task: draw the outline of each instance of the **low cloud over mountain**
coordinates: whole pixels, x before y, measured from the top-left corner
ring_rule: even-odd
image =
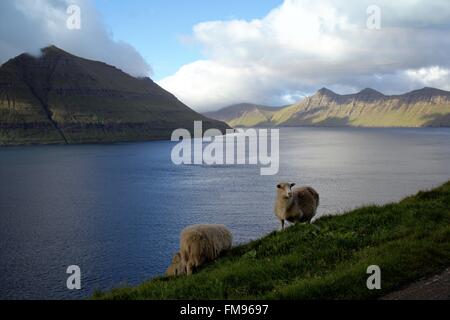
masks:
[[[148,76],[151,71],[150,67],[136,50],[127,43],[115,41],[104,24],[92,1],[88,0],[9,0],[0,2],[0,10],[2,18],[0,22],[0,65],[8,59],[24,52],[38,53],[41,48],[53,44],[77,55],[114,65],[134,76]],[[78,5],[81,10],[81,30],[70,30],[65,26],[68,16],[67,10],[70,5]]]

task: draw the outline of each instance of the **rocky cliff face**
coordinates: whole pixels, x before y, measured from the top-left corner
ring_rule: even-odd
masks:
[[[195,112],[179,101],[176,97],[164,90],[148,78],[137,79],[112,66],[74,56],[55,47],[43,48],[41,57],[34,57],[24,54],[9,61],[0,67],[0,144],[7,145],[27,144],[74,143],[88,143],[167,139],[176,128],[192,129],[194,120],[204,121],[204,128],[216,128],[222,130],[229,128],[225,123],[210,119]]]
[[[261,122],[254,118],[251,126],[267,125],[272,126],[345,126],[368,127],[446,127],[450,126],[450,92],[431,88],[426,88],[408,93],[403,95],[387,96],[373,89],[365,89],[357,94],[343,95],[336,94],[330,90],[323,88],[314,95],[294,105],[276,110],[271,115],[269,119],[265,119]],[[222,119],[236,126],[248,126],[249,120],[242,121],[242,117],[227,119],[222,113]]]

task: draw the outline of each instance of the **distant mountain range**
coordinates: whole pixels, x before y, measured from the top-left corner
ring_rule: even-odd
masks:
[[[41,56],[35,57],[24,53],[0,66],[0,145],[41,144],[65,144],[134,141],[170,138],[172,131],[178,128],[192,129],[194,120],[202,120],[205,129],[214,128],[224,130],[229,128],[225,123],[205,117],[192,110],[148,78],[141,79],[133,77],[105,63],[88,60],[70,54],[56,47],[52,46],[42,50]]]
[[[365,89],[356,94],[342,95],[337,94],[323,87],[314,95],[305,99],[298,103],[287,107],[274,108],[251,104],[243,104],[227,107],[216,112],[207,113],[207,116],[225,122],[234,127],[301,126],[335,126],[340,127],[344,126],[361,127],[450,127],[450,92],[432,88],[425,88],[400,95],[387,96],[373,89]]]
[[[272,107],[248,103],[243,103],[226,107],[215,112],[208,112],[203,114],[206,116],[218,120],[225,122],[232,127],[239,127],[268,126],[272,125],[272,118],[276,112],[281,110],[281,107]]]
[[[356,94],[340,95],[325,88],[296,104],[280,108],[251,104],[240,104],[202,115],[190,109],[170,93],[162,89],[149,78],[135,78],[114,67],[104,63],[80,58],[51,45],[43,50],[38,58],[24,53],[0,66],[0,145],[41,144],[65,144],[140,141],[170,138],[172,131],[178,128],[193,129],[194,120],[203,120],[204,129],[215,128],[223,130],[233,127],[314,126],[408,127],[433,127],[450,126],[450,92],[431,88],[426,88],[401,95],[387,96],[372,89],[366,89]]]

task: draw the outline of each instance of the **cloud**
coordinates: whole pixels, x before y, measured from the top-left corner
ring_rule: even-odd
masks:
[[[53,44],[73,54],[87,58],[102,61],[115,66],[135,76],[148,76],[151,71],[150,67],[136,50],[130,45],[124,42],[114,40],[112,36],[105,25],[91,0],[9,0],[0,2],[0,10],[1,14],[0,25],[0,64],[24,52],[38,53],[40,48]],[[81,30],[70,30],[65,26],[69,15],[66,9],[71,5],[78,5],[81,10]]]
[[[448,88],[450,79],[446,73],[450,67],[448,53],[450,49],[450,2],[446,0],[377,0],[381,15],[381,30],[367,29],[367,8],[373,4],[373,0],[325,0],[321,1],[303,0],[285,0],[282,5],[274,9],[261,19],[245,20],[212,21],[200,23],[193,28],[193,38],[203,51],[205,59],[182,66],[175,74],[160,81],[160,85],[173,93],[190,106],[200,111],[215,109],[225,105],[246,101],[258,103],[279,104],[291,103],[294,98],[313,93],[321,87],[326,86],[339,92],[354,92],[369,86],[387,93],[399,93],[427,84]]]
[[[450,69],[442,68],[438,66],[433,66],[428,68],[422,68],[414,70],[407,70],[406,74],[409,79],[418,83],[418,84],[430,87],[438,87],[446,90],[450,90]]]

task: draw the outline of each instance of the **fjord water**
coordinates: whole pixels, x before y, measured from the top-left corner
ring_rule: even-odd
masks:
[[[230,227],[237,243],[250,241],[278,228],[278,223],[272,214],[276,183],[283,180],[314,186],[321,194],[320,215],[337,213],[366,204],[380,204],[396,201],[419,190],[434,187],[450,179],[450,129],[366,129],[294,128],[280,130],[280,173],[276,176],[262,177],[257,166],[176,166],[172,164],[170,155],[174,142],[156,142],[107,145],[49,146],[0,148],[0,299],[71,299],[86,298],[97,289],[105,290],[122,285],[134,285],[164,272],[178,246],[179,233],[185,226],[197,223],[221,223]],[[66,268],[71,265],[80,265],[82,274],[82,291],[69,291],[66,287]]]

